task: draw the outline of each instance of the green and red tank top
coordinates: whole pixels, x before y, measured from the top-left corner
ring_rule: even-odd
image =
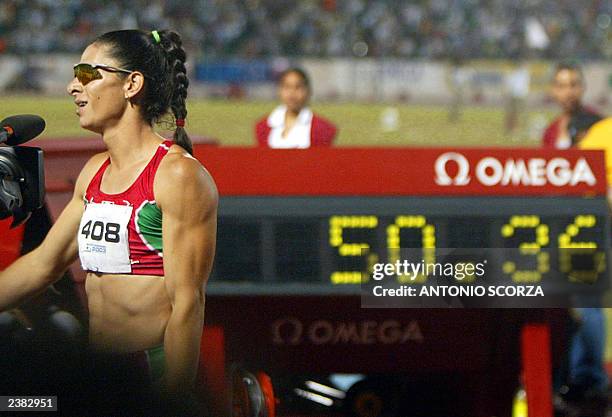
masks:
[[[111,274],[115,273],[164,276],[163,260],[162,213],[156,203],[153,188],[155,174],[162,160],[174,142],[167,140],[160,144],[155,154],[133,184],[123,192],[116,194],[107,194],[100,190],[103,175],[110,164],[110,157],[105,161],[90,182],[85,195],[85,211],[81,220],[78,237],[79,247],[79,256],[84,270]]]

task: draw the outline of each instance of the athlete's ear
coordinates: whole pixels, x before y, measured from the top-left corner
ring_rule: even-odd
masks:
[[[136,96],[144,87],[144,75],[138,71],[134,71],[127,76],[123,88],[124,92],[124,96],[126,99],[130,99]]]

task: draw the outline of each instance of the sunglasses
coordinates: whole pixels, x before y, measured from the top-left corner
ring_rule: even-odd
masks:
[[[120,72],[128,74],[132,73],[133,71],[101,64],[96,64],[81,63],[74,65],[74,75],[83,86],[94,80],[103,78],[99,70],[102,70],[110,72]]]

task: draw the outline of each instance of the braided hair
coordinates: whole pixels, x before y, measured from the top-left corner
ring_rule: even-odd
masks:
[[[186,54],[183,48],[180,35],[173,31],[164,30],[153,33],[140,30],[120,30],[106,33],[97,38],[95,42],[108,48],[109,55],[115,59],[121,68],[141,72],[145,78],[144,90],[140,100],[141,115],[148,124],[152,125],[163,120],[164,116],[171,112],[175,120],[176,128],[173,139],[175,143],[182,147],[191,154],[193,153],[192,143],[184,128],[184,121],[187,115],[186,100],[189,82],[185,65]]]

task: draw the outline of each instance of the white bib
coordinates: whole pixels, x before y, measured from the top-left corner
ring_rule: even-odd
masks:
[[[106,273],[132,273],[130,258],[128,235],[128,224],[134,207],[126,205],[118,205],[110,203],[87,203],[79,226],[78,237],[79,256],[83,270]]]

